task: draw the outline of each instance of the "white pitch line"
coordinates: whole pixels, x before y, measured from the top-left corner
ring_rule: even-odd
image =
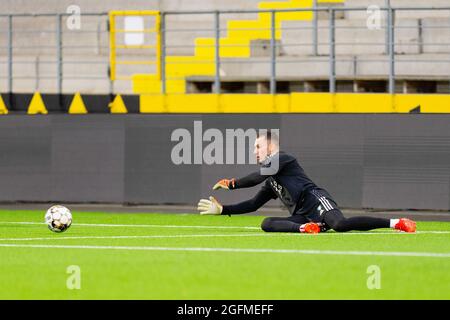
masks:
[[[398,235],[409,234],[407,235],[422,234],[450,234],[450,231],[417,231],[413,233],[402,232],[397,230],[393,230],[390,232],[366,231],[360,232],[335,232],[335,231],[319,233],[318,235]]]
[[[173,238],[206,237],[237,237],[260,236],[267,236],[267,234],[261,233],[243,233],[239,234],[197,234],[173,235],[153,235],[131,236],[76,236],[60,237],[55,235],[54,237],[45,237],[37,238],[39,237],[25,238],[0,238],[0,241],[22,241],[45,240],[70,240],[105,239],[141,239],[164,238]]]
[[[397,232],[393,231],[391,232],[351,232],[346,233],[328,232],[316,234],[296,233],[251,233],[229,234],[193,234],[171,235],[129,235],[107,236],[66,236],[40,237],[16,238],[0,238],[0,241],[24,241],[47,240],[79,240],[112,239],[132,239],[175,238],[219,237],[262,237],[260,236],[269,237],[267,236],[277,237],[320,236],[336,236],[359,235],[413,235],[414,233]],[[440,231],[424,231],[422,232],[416,232],[421,234],[434,233],[450,233],[450,232]]]
[[[0,247],[31,248],[60,249],[83,249],[106,250],[117,250],[140,251],[177,251],[200,252],[222,252],[245,253],[275,253],[298,254],[329,255],[372,256],[384,256],[407,257],[423,257],[446,258],[450,258],[450,253],[409,252],[397,252],[375,251],[344,251],[322,250],[307,250],[285,249],[276,249],[230,248],[186,247],[159,247],[137,246],[108,246],[64,245],[39,245],[17,244],[0,244]]]
[[[185,228],[208,229],[238,229],[257,230],[261,230],[261,227],[243,226],[198,226],[175,225],[148,225],[114,224],[97,224],[81,223],[77,223],[76,226],[99,227],[133,227],[142,228],[146,227],[153,228]],[[397,232],[399,231],[392,230],[391,232],[363,231],[365,232],[329,232],[319,233],[320,236],[329,235],[383,235],[412,234],[450,234],[450,231],[417,231],[414,233]],[[45,222],[20,222],[0,221],[0,225],[3,224],[32,225],[45,225]],[[299,236],[295,233],[275,233],[279,236],[283,235],[286,236]],[[300,234],[303,235],[310,235],[308,234]]]
[[[137,225],[123,224],[98,224],[80,223],[76,223],[77,226],[98,227],[138,227],[138,228],[142,227],[157,228],[155,227],[162,228],[189,228],[212,229],[245,229],[260,230],[260,227],[240,226],[201,226],[171,225],[143,225],[135,224]],[[29,225],[42,225],[46,223],[34,222],[1,222],[0,220],[0,224],[15,224],[22,225],[20,224]]]

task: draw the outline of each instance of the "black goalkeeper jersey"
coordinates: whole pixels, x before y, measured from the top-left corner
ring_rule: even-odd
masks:
[[[294,157],[283,152],[279,152],[262,163],[260,170],[240,179],[236,179],[233,189],[246,188],[255,186],[265,181],[264,185],[254,198],[234,205],[224,205],[222,213],[225,215],[246,213],[255,211],[271,199],[279,198],[288,209],[291,215],[296,214],[306,214],[310,206],[304,199],[308,199],[307,194],[309,190],[319,189],[305,173],[303,169]],[[278,170],[275,172],[268,172],[271,167],[276,167],[276,162],[278,158]]]

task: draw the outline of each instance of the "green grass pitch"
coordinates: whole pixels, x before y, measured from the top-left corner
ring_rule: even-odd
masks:
[[[126,214],[73,212],[73,224],[69,230],[62,234],[51,233],[43,223],[44,211],[0,211],[0,299],[290,299],[450,299],[450,222],[418,222],[418,234],[407,234],[385,229],[370,232],[307,234],[268,234],[259,229],[263,216],[203,216],[191,214]],[[68,289],[67,282],[74,277],[68,266],[79,266],[80,289]]]

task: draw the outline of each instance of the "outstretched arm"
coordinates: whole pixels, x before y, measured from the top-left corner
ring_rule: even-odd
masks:
[[[213,190],[221,189],[228,189],[230,190],[242,188],[247,188],[255,186],[261,183],[266,180],[270,176],[275,174],[284,168],[284,166],[291,162],[296,160],[292,157],[283,153],[279,155],[278,160],[277,158],[278,163],[276,167],[278,169],[270,172],[266,170],[266,174],[261,174],[261,170],[259,170],[239,179],[223,179],[219,181],[213,186]],[[262,168],[268,168],[272,167],[270,162],[267,164],[262,166]]]
[[[224,205],[221,213],[222,215],[241,214],[252,212],[256,211],[258,209],[270,200],[276,198],[276,196],[271,189],[265,186],[251,199],[237,204],[231,205]]]
[[[247,188],[255,186],[259,184],[269,177],[266,175],[261,175],[259,171],[252,173],[242,178],[238,179],[232,178],[234,179],[222,179],[216,183],[213,187],[213,191],[221,188],[224,189],[228,189],[230,190],[242,188]]]
[[[256,171],[242,178],[236,180],[235,183],[235,189],[240,188],[247,188],[255,186],[261,183],[266,180],[269,176],[267,175],[261,175],[260,171]]]

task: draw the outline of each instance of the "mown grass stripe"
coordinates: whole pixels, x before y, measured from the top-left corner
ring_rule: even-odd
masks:
[[[0,247],[31,248],[56,249],[80,249],[103,250],[114,250],[137,251],[178,251],[201,252],[217,252],[240,253],[274,253],[297,254],[330,255],[369,256],[384,256],[407,257],[422,257],[445,258],[450,258],[450,253],[411,252],[399,252],[377,251],[346,251],[324,250],[315,250],[279,249],[268,249],[246,248],[219,248],[197,247],[170,247],[136,246],[99,246],[77,245],[59,245],[7,244],[0,244]]]

